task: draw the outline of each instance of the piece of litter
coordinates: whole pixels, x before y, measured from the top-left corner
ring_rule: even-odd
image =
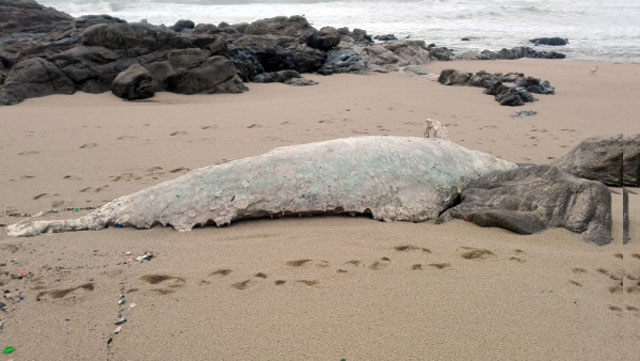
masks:
[[[142,262],[146,260],[151,260],[153,257],[153,253],[147,252],[144,255],[136,257],[134,260],[138,262]]]
[[[126,253],[127,256],[132,256],[132,252],[128,251]]]
[[[130,309],[134,308],[138,305],[135,303],[131,303],[129,306]]]
[[[8,346],[4,348],[3,353],[5,354],[9,354],[13,352],[14,352],[15,348],[14,346]]]
[[[114,331],[114,334],[119,334],[121,332],[122,328],[122,326],[118,326]]]
[[[0,302],[0,309],[4,309],[6,306],[6,304],[2,302]]]
[[[114,224],[114,227],[117,228],[123,228],[123,225],[121,224]]]
[[[124,317],[122,317],[117,321],[116,320],[115,325],[120,325],[126,322],[128,320]]]
[[[27,272],[23,270],[17,270],[16,273],[21,276],[23,276],[27,274]]]
[[[125,298],[123,298],[117,302],[119,303],[117,304],[121,305],[127,302],[127,299]]]

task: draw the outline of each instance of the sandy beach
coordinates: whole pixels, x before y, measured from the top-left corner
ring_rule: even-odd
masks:
[[[320,84],[309,87],[248,83],[250,91],[242,94],[182,95],[162,92],[145,101],[127,102],[109,93],[60,95],[29,99],[15,106],[0,107],[0,284],[5,293],[6,310],[0,313],[0,346],[15,345],[14,354],[0,356],[1,360],[389,360],[632,360],[640,349],[640,189],[630,189],[630,244],[622,247],[622,188],[611,188],[613,203],[613,243],[600,247],[580,241],[578,235],[559,228],[528,236],[458,221],[437,225],[433,223],[379,222],[363,217],[323,217],[244,221],[223,228],[207,227],[184,233],[161,227],[145,230],[122,228],[18,238],[8,237],[3,227],[42,211],[59,210],[43,219],[72,218],[115,198],[176,177],[197,168],[259,154],[279,146],[362,135],[422,136],[427,117],[445,123],[453,142],[515,162],[546,164],[563,155],[587,136],[640,133],[636,95],[640,93],[640,65],[523,59],[510,61],[436,62],[423,66],[435,75],[447,67],[466,71],[519,72],[551,81],[556,95],[536,95],[540,100],[518,108],[501,106],[479,88],[442,86],[430,76],[413,76],[403,73],[364,75],[305,75]],[[516,110],[535,110],[536,116],[515,118]],[[149,251],[155,256],[144,263],[132,259]],[[119,314],[128,319],[114,336]],[[124,293],[127,303],[117,304]]]

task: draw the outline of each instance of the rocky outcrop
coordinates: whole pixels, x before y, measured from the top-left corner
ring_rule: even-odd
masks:
[[[55,94],[71,94],[75,92],[75,87],[73,82],[57,67],[53,64],[41,58],[33,58],[19,62],[8,73],[0,91],[0,105],[10,105],[18,103],[25,99]]]
[[[112,92],[118,97],[129,100],[135,100],[148,98],[153,96],[155,92],[150,72],[145,68],[138,64],[133,64],[128,68],[117,75],[112,84]]]
[[[607,185],[619,187],[623,185],[623,141],[622,134],[610,137],[593,137],[584,140],[564,156],[554,161],[553,165],[575,176],[599,181]],[[635,148],[632,145],[628,148]]]
[[[511,60],[523,58],[559,59],[567,58],[565,54],[553,51],[541,51],[533,49],[529,47],[515,47],[511,49],[504,48],[498,51],[485,50],[481,52],[475,51],[469,51],[455,56],[455,60],[496,60],[500,59],[505,60]]]
[[[499,227],[521,234],[534,234],[553,227],[562,227],[579,234],[582,240],[600,245],[611,243],[611,196],[609,190],[601,183],[575,177],[553,166],[543,165],[541,166],[525,166],[511,170],[494,172],[474,180],[461,192],[459,204],[449,209],[439,217],[439,222],[455,219],[462,219],[484,227]]]
[[[233,63],[225,57],[219,56],[214,56],[207,59],[197,67],[177,69],[175,73],[167,78],[167,90],[177,93],[184,94],[211,93],[221,92],[221,88],[226,90],[233,89],[230,93],[235,93],[245,91],[246,87],[242,86],[230,87],[233,84],[237,84],[236,76],[236,69]],[[232,84],[225,84],[230,81]],[[224,84],[223,88],[218,87]]]
[[[502,105],[511,106],[521,106],[528,102],[532,102],[536,100],[532,94],[554,94],[555,90],[548,81],[530,77],[526,77],[521,73],[509,73],[505,74],[499,73],[493,74],[482,71],[475,74],[460,71],[453,69],[445,69],[441,73],[437,81],[444,85],[455,86],[472,86],[485,88],[484,94],[495,96],[495,100]],[[504,85],[504,83],[515,83],[512,87]]]
[[[567,45],[568,43],[568,39],[566,38],[554,37],[540,37],[542,38],[538,38],[530,39],[529,42],[534,44],[535,45],[561,46]]]
[[[30,0],[0,0],[0,92],[3,96],[3,104],[13,104],[31,96],[79,90],[90,93],[111,92],[115,77],[135,64],[140,64],[151,73],[153,91],[170,90],[184,93],[239,92],[248,89],[240,83],[269,78],[271,72],[294,71],[300,73],[317,72],[321,74],[349,73],[394,72],[412,65],[428,64],[432,59],[451,60],[454,52],[444,47],[426,46],[424,41],[399,40],[391,34],[377,36],[378,43],[374,44],[373,39],[365,30],[327,27],[317,30],[302,16],[266,18],[252,23],[228,24],[195,24],[189,19],[180,20],[170,27],[153,25],[146,22],[131,23],[108,15],[88,15],[77,18],[40,5]],[[13,70],[19,63],[36,58],[48,62],[47,67],[55,70],[49,76],[52,83],[46,87],[43,83],[31,90],[26,89],[43,79],[17,90],[15,73],[24,69]],[[555,55],[526,48],[516,48],[497,52],[483,52],[482,58],[551,57]],[[236,74],[230,77],[230,67],[224,65],[221,72],[214,75],[210,59],[214,56],[224,57],[233,64]],[[500,101],[506,104],[515,104],[525,98],[521,91],[512,90]],[[293,85],[314,85],[315,81],[296,77],[283,81]],[[530,92],[536,83],[521,87]]]

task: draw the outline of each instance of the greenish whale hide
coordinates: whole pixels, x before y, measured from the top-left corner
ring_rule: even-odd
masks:
[[[264,154],[194,170],[182,176],[117,199],[82,217],[66,220],[27,220],[7,227],[8,234],[14,236],[30,236],[45,233],[101,229],[115,224],[140,228],[149,228],[156,224],[170,225],[179,231],[189,231],[195,226],[213,222],[216,226],[227,225],[236,220],[271,216],[352,213],[362,214],[369,213],[376,220],[393,221],[397,220],[417,222],[435,219],[455,202],[459,193],[470,181],[495,170],[506,170],[516,168],[515,164],[480,152],[469,150],[448,140],[429,138],[368,136],[349,138],[277,148]]]

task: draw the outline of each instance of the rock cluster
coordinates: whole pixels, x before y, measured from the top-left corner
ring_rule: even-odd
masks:
[[[498,51],[485,50],[481,52],[477,51],[469,51],[455,56],[455,60],[510,60],[524,58],[555,59],[562,59],[567,58],[565,54],[553,51],[542,51],[533,49],[529,47],[515,47],[511,49],[504,48]]]
[[[494,74],[483,71],[478,72],[474,74],[451,69],[445,69],[440,74],[438,81],[444,85],[472,86],[485,88],[484,93],[495,96],[495,100],[502,105],[513,106],[519,106],[536,100],[532,94],[554,94],[555,90],[548,81],[526,76],[521,73],[509,73],[505,74],[499,73]],[[510,87],[503,84],[505,83],[515,83]]]
[[[565,56],[554,52],[542,52],[523,47],[492,52],[488,50],[474,55],[466,53],[456,57],[450,49],[414,40],[399,40],[392,34],[376,36],[377,44],[365,30],[327,27],[317,30],[302,16],[277,17],[239,24],[196,24],[190,20],[180,20],[170,27],[152,25],[145,22],[131,23],[106,15],[89,15],[76,18],[30,0],[0,0],[0,105],[15,104],[27,98],[55,94],[68,94],[78,91],[97,93],[109,91],[126,99],[140,99],[151,96],[159,90],[186,94],[203,93],[238,93],[248,90],[242,82],[261,81],[282,81],[292,85],[312,85],[316,82],[291,74],[316,72],[324,75],[342,73],[393,72],[408,66],[428,63],[432,59],[445,61],[457,58],[492,59],[515,59],[521,57],[560,58]],[[517,102],[523,94],[511,94],[504,102]],[[139,65],[146,69],[145,76],[140,68],[133,65]]]
[[[562,46],[567,45],[569,42],[567,38],[553,37],[542,37],[540,38],[530,39],[529,42],[534,44],[535,45]]]

